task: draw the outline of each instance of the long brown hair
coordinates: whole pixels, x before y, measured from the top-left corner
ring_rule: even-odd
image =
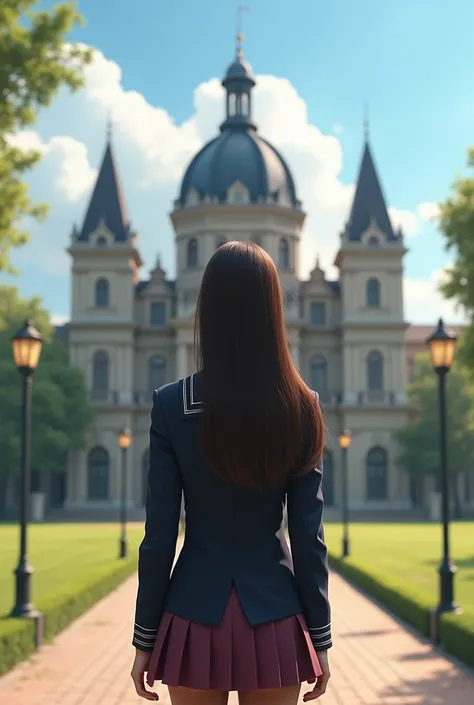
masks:
[[[270,256],[260,247],[251,242],[228,242],[215,252],[205,269],[198,301],[195,335],[199,369],[203,379],[203,407],[202,428],[204,453],[213,470],[221,477],[236,485],[251,488],[275,487],[284,483],[290,473],[309,470],[320,461],[324,444],[324,424],[319,404],[315,395],[302,380],[291,358],[286,334],[282,293],[277,270]]]

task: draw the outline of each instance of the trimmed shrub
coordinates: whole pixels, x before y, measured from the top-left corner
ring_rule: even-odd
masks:
[[[74,591],[70,590],[55,594],[38,604],[38,609],[44,614],[44,641],[49,641],[73,621],[98,601],[116,588],[130,575],[136,570],[136,558],[117,565],[110,566],[87,577],[82,584],[74,585]],[[0,675],[5,673],[35,651],[35,629],[33,621],[28,619],[4,619],[0,624]]]

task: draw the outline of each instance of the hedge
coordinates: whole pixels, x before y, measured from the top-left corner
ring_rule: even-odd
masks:
[[[430,637],[430,622],[433,603],[427,600],[426,595],[419,592],[413,586],[409,587],[411,593],[407,593],[407,583],[394,576],[366,570],[348,560],[329,552],[329,559],[331,567],[370,595],[394,613],[397,617],[416,628],[425,637]],[[439,635],[440,645],[449,653],[470,666],[474,666],[474,614],[469,613],[461,615],[447,614],[442,615],[439,627]]]
[[[136,557],[118,565],[108,566],[87,577],[84,582],[60,593],[55,594],[38,604],[38,608],[44,616],[44,640],[49,641],[63,629],[77,618],[98,601],[116,588],[130,575],[136,570]],[[35,626],[33,621],[28,619],[8,619],[0,620],[0,675],[8,672],[11,668],[35,651]]]

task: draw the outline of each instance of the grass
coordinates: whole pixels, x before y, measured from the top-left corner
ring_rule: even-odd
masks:
[[[37,608],[41,610],[42,603],[49,602],[54,595],[67,592],[79,583],[83,584],[85,580],[93,581],[95,576],[101,576],[105,569],[112,569],[122,563],[118,558],[119,536],[119,524],[80,524],[35,524],[30,526],[28,537],[29,542],[28,553],[29,560],[35,571],[31,578],[32,600]],[[14,592],[14,571],[18,558],[19,529],[14,525],[0,525],[0,616],[6,616],[13,606]],[[128,531],[130,560],[136,561],[136,552],[143,533],[143,524],[131,524]]]
[[[435,606],[438,598],[438,570],[442,547],[442,539],[441,528],[435,524],[403,524],[355,523],[350,526],[351,554],[349,562],[373,575],[381,575],[387,578],[392,577],[405,586],[408,593],[417,593]],[[451,553],[458,570],[455,580],[455,598],[466,613],[472,613],[474,619],[474,522],[454,522],[451,528]],[[328,547],[331,554],[339,557],[341,544],[342,530],[341,525],[328,523],[325,528]]]

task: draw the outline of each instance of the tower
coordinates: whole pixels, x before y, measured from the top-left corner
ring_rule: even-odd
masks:
[[[88,391],[97,411],[97,418],[90,432],[88,453],[80,452],[71,460],[69,481],[76,484],[68,489],[69,495],[78,506],[88,498],[97,503],[118,501],[118,479],[112,471],[119,463],[114,461],[118,453],[116,433],[124,423],[130,425],[134,391],[134,319],[135,287],[138,277],[141,260],[136,244],[136,236],[131,227],[118,175],[111,140],[109,135],[98,175],[81,229],[73,228],[69,250],[72,260],[71,277],[72,281],[71,316],[69,327],[70,358],[72,363],[83,369]]]
[[[238,43],[235,59],[228,68],[222,83],[225,90],[225,118],[220,127],[220,134],[205,145],[192,160],[184,175],[171,217],[176,236],[177,268],[176,294],[177,298],[177,378],[182,377],[193,370],[193,361],[191,356],[193,319],[199,287],[204,269],[215,250],[228,240],[252,240],[264,247],[278,266],[286,298],[286,308],[295,361],[298,357],[299,339],[296,325],[299,313],[298,296],[298,264],[300,233],[305,218],[290,170],[280,153],[259,135],[252,114],[252,92],[256,83],[251,66],[244,59],[242,49]]]
[[[353,430],[353,444],[351,454],[353,465],[350,491],[354,506],[370,503],[374,509],[390,501],[393,508],[406,496],[405,480],[397,468],[397,450],[392,432],[407,421],[407,410],[405,394],[406,379],[404,353],[406,323],[403,308],[403,258],[406,252],[401,230],[395,231],[391,222],[367,135],[349,219],[341,236],[340,248],[335,261],[340,273],[341,303],[341,330],[343,397],[343,426]]]

